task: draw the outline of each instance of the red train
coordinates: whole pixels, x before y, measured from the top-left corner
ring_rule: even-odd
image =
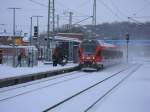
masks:
[[[121,50],[118,46],[112,44],[106,43],[101,40],[83,40],[80,45],[79,48],[80,65],[80,66],[82,69],[93,68],[97,70],[99,70],[105,66],[115,64],[119,62],[120,62],[121,58],[122,58],[123,54]]]

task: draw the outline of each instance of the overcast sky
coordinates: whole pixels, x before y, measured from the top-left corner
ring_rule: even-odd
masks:
[[[4,26],[0,25],[0,32],[2,32],[4,28],[9,32],[12,33],[12,21],[13,23],[12,14],[12,10],[11,10],[7,8],[15,7],[22,8],[18,10],[16,12],[16,30],[23,30],[23,32],[25,32],[29,33],[30,27],[30,17],[38,15],[43,16],[39,21],[40,29],[40,31],[46,31],[47,29],[47,10],[48,10],[47,6],[48,0],[0,0],[0,15],[1,13],[0,20],[0,24],[6,24],[6,26]],[[146,22],[150,20],[150,0],[97,0],[97,24],[100,24],[106,22],[124,21],[128,21],[127,16],[131,16],[141,17],[136,19],[141,22]],[[56,14],[60,14],[60,24],[67,24],[68,22],[68,13],[66,12],[72,11],[74,16],[73,21],[74,23],[92,15],[92,6],[93,0],[55,0]],[[81,24],[91,24],[91,19],[87,20]],[[34,17],[33,21],[33,25],[36,25],[36,20]],[[31,1],[35,1],[41,3],[41,5],[33,2]]]

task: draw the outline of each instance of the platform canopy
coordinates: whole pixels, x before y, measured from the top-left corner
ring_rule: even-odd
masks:
[[[61,41],[65,41],[76,42],[80,43],[82,41],[77,38],[74,38],[61,36],[56,36],[55,35],[54,40],[58,41],[57,40]],[[52,39],[52,37],[49,38]]]

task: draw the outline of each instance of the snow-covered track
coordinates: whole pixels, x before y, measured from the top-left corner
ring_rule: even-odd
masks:
[[[66,77],[67,79],[67,77],[75,74],[75,73],[79,73],[77,72],[72,72],[68,73],[65,73],[61,75],[49,77],[50,78],[45,78],[43,79],[30,82],[22,84],[20,84],[12,86],[1,88],[0,93],[3,93],[4,92],[13,90],[25,87],[30,86],[37,84],[43,83],[48,81],[55,80],[57,79]]]
[[[67,102],[68,102],[73,99],[81,95],[94,88],[97,86],[98,86],[104,82],[114,77],[127,70],[131,68],[130,67],[126,67],[128,68],[125,68],[121,70],[116,73],[112,74],[111,76],[107,77],[102,80],[101,80],[94,84],[88,87],[83,90],[80,91],[75,94],[74,94],[71,96],[59,102],[44,110],[43,112],[46,112],[55,110],[55,108],[57,108],[62,105],[66,103]],[[121,83],[128,77],[132,74],[132,73],[128,75],[118,83],[112,88],[108,91],[104,94],[106,95],[104,95],[93,103],[92,105],[88,106],[85,110],[85,112],[89,110],[91,108],[100,100],[105,96],[116,87]],[[138,66],[135,71],[139,68]]]
[[[116,84],[110,89],[99,98],[93,103],[88,107],[86,107],[88,108],[83,111],[86,112],[90,111],[90,109],[91,109],[100,101],[106,96],[110,93],[117,87],[122,83],[130,76],[135,72],[142,66],[140,65],[138,66],[134,69],[128,74],[123,78]]]
[[[2,98],[0,97],[0,102],[3,101],[11,99],[22,95],[29,94],[29,93],[37,91],[45,88],[54,86],[58,84],[64,83],[68,81],[74,80],[85,76],[90,74],[84,72],[76,71],[77,72],[68,73],[61,76],[57,76],[53,78],[51,77],[48,79],[44,79],[40,81],[32,82],[28,84],[24,84],[19,86],[20,85],[17,85],[11,88],[12,87],[8,88],[2,88],[2,90],[0,90],[0,96],[4,96],[2,95],[5,94],[6,94],[12,91],[19,91],[19,89],[23,89],[24,87],[31,86],[35,86],[40,85],[44,83],[48,83],[43,86],[38,86],[40,87],[30,89],[23,92],[14,92],[16,93],[10,96],[2,97]],[[54,82],[49,84],[49,83],[46,82],[50,82],[48,81],[54,81]]]

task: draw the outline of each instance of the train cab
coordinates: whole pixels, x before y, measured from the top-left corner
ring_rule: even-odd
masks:
[[[121,51],[118,47],[112,44],[104,43],[104,41],[100,40],[83,40],[80,45],[79,47],[80,61],[80,67],[83,68],[94,68],[98,70],[102,68],[107,65],[114,63],[115,60],[121,57],[122,52]]]

